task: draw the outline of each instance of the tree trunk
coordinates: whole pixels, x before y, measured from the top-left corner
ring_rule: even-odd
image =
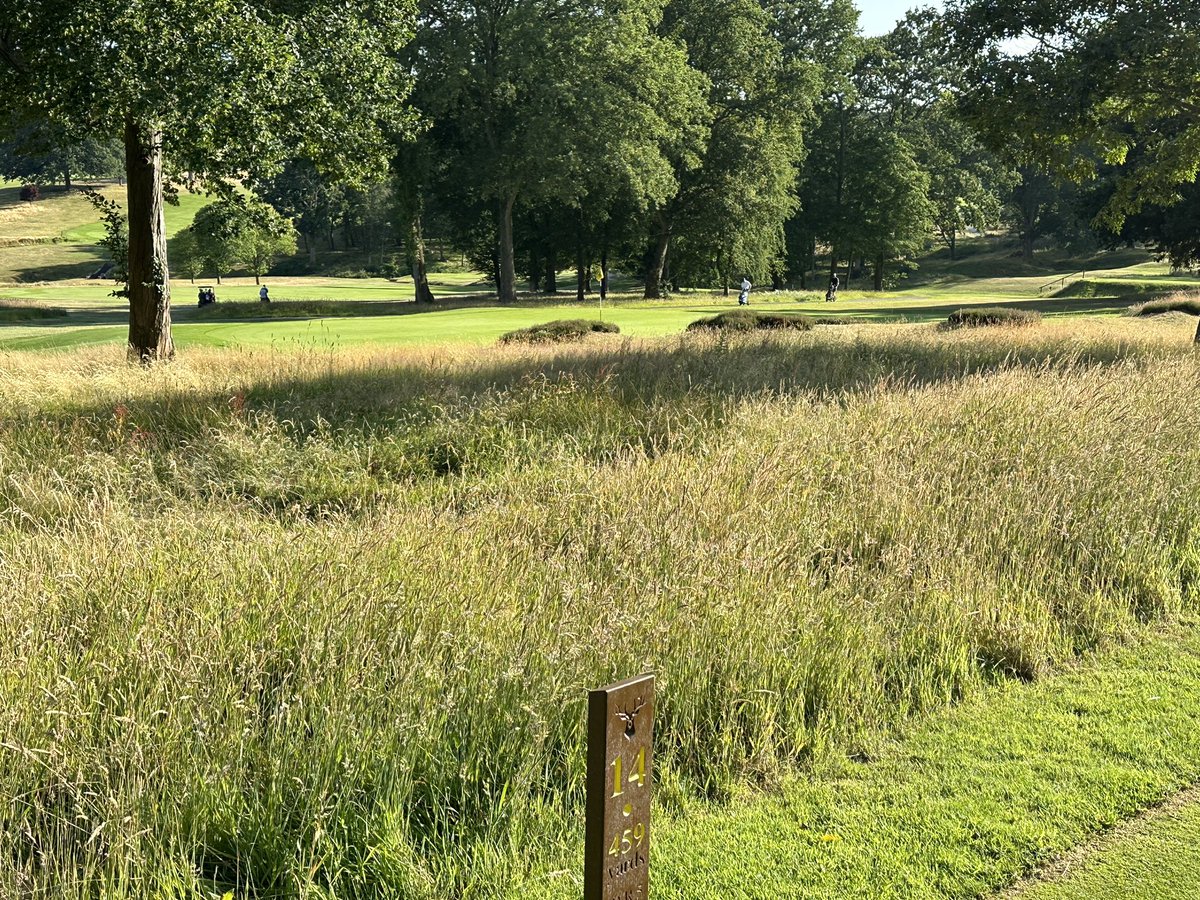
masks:
[[[331,251],[336,251],[336,246],[335,242],[334,229],[332,225],[328,228],[328,238],[329,246]]]
[[[578,243],[576,250],[576,268],[577,272],[576,285],[576,300],[581,303],[584,302],[587,289],[587,267],[584,248],[582,243]]]
[[[541,293],[541,286],[544,273],[542,263],[535,250],[530,250],[528,266],[530,287],[531,291],[535,294]]]
[[[600,296],[601,302],[607,299],[609,283],[608,252],[607,246],[602,250],[601,257],[601,268],[602,274],[600,286]],[[1200,333],[1198,333],[1198,339],[1200,339]]]
[[[661,299],[664,295],[664,277],[669,249],[671,233],[670,228],[660,220],[661,228],[656,240],[655,246],[646,278],[644,295],[644,299]]]
[[[876,256],[874,274],[874,290],[877,292],[882,292],[883,288],[885,256],[881,253]]]
[[[498,298],[503,302],[511,302],[517,299],[513,234],[512,213],[516,197],[511,194],[500,203],[499,214],[498,245],[499,267]]]
[[[428,304],[434,303],[436,299],[429,285],[426,266],[425,252],[420,213],[414,217],[411,227],[412,263],[412,273],[414,284],[416,302]]]
[[[73,186],[72,177],[70,166],[64,166],[64,172],[63,170],[65,190],[69,193],[72,189]]]
[[[549,251],[546,259],[544,276],[545,288],[545,293],[553,295],[558,293],[557,282],[557,260],[556,255],[553,250]]]
[[[949,236],[949,252],[951,261],[956,260],[956,231],[951,229]]]
[[[588,256],[588,248],[585,241],[586,225],[586,207],[581,197],[578,201],[578,210],[576,240],[576,269],[577,273],[576,294],[577,301],[582,304],[591,290],[590,260]]]
[[[128,186],[128,277],[130,312],[128,351],[130,359],[146,363],[173,358],[174,350],[171,332],[170,291],[164,211],[162,171],[162,133],[154,127],[149,127],[127,120],[124,137]]]

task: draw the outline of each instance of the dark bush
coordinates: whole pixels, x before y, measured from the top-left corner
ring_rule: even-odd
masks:
[[[500,344],[519,343],[537,344],[542,343],[557,343],[581,340],[591,333],[619,333],[619,327],[612,323],[580,319],[557,320],[509,332],[501,336],[499,340]]]
[[[1037,324],[1042,319],[1039,312],[1002,307],[982,307],[970,309],[960,309],[950,315],[945,325],[949,328],[997,326],[1028,326]]]
[[[22,201],[32,202],[37,201],[40,197],[40,191],[37,185],[33,184],[26,184],[20,190],[19,196]]]
[[[796,314],[764,313],[739,309],[695,321],[688,326],[688,331],[717,330],[747,332],[757,330],[790,330],[809,331],[813,326],[812,320],[805,316]]]

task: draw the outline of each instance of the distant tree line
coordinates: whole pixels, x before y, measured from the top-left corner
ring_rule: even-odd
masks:
[[[1200,6],[1168,0],[1087,0],[1071,5],[1052,0],[956,0],[944,12],[916,9],[882,38],[861,37],[852,0],[602,0],[320,0],[311,4],[149,0],[136,6],[78,0],[0,0],[0,95],[4,101],[0,170],[10,178],[63,180],[112,171],[117,149],[130,190],[129,247],[131,346],[142,359],[169,354],[169,285],[161,209],[164,182],[214,190],[222,201],[174,244],[180,270],[261,269],[299,243],[313,267],[322,248],[354,246],[375,270],[411,270],[421,301],[434,300],[426,274],[427,234],[451,245],[491,278],[501,301],[515,300],[519,288],[556,294],[561,270],[575,271],[574,294],[605,290],[612,268],[639,277],[650,299],[685,285],[727,285],[742,274],[779,287],[820,283],[843,266],[881,288],[932,239],[956,256],[963,234],[1008,225],[1028,258],[1045,238],[1081,246],[1147,243],[1180,267],[1200,256],[1200,76]],[[166,33],[203,36],[202,46],[162,40]]]

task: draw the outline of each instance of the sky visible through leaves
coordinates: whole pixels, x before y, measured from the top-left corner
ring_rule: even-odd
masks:
[[[861,13],[859,23],[863,34],[870,36],[881,35],[891,31],[897,21],[902,18],[909,9],[925,6],[932,6],[940,10],[944,4],[939,0],[924,2],[920,0],[856,0]]]

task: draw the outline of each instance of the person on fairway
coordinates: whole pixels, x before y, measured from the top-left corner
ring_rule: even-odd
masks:
[[[826,302],[832,302],[836,300],[838,290],[840,286],[840,279],[835,271],[831,278],[829,287],[827,291],[826,298]]]
[[[260,302],[265,303],[270,303],[268,288],[266,285],[262,285],[259,292]]]
[[[745,306],[750,304],[748,299],[752,286],[748,276],[744,275],[741,284],[741,291],[738,300],[739,305]]]

